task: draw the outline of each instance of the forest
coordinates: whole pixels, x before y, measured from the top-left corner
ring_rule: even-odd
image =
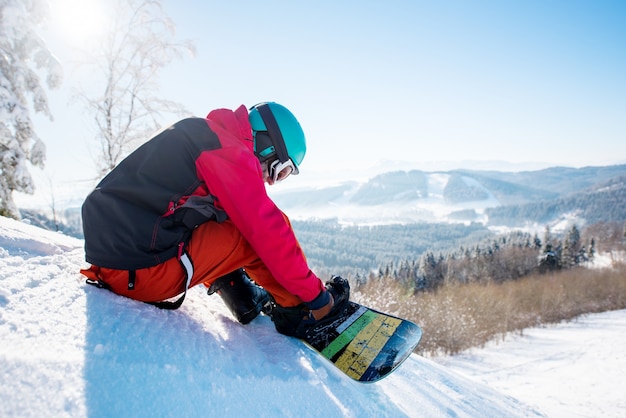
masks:
[[[457,224],[431,224],[427,223],[400,225],[354,226],[342,226],[334,220],[323,221],[292,221],[293,227],[309,262],[316,270],[332,274],[364,274],[381,264],[411,258],[417,258],[428,249],[442,250],[453,245],[475,242],[492,234],[483,224],[473,223],[469,225]]]
[[[422,354],[455,354],[468,348],[481,346],[489,341],[500,338],[511,332],[522,333],[524,329],[573,319],[584,314],[626,308],[626,282],[624,274],[626,263],[626,222],[600,222],[579,230],[574,224],[565,234],[555,235],[547,227],[542,238],[521,233],[504,235],[495,240],[444,255],[428,252],[418,260],[404,260],[399,263],[387,263],[365,277],[353,277],[352,295],[355,301],[414,321],[422,326],[425,335],[417,351]]]

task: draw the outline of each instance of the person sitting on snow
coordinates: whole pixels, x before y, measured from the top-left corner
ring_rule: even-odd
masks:
[[[80,271],[88,278],[87,282],[110,290],[117,294],[165,308],[174,309],[180,306],[189,287],[203,284],[209,288],[209,294],[217,292],[240,323],[248,323],[262,311],[270,315],[279,333],[303,338],[307,330],[321,319],[333,317],[341,311],[349,299],[349,284],[344,278],[334,276],[324,284],[310,269],[287,218],[268,197],[264,183],[272,185],[298,172],[306,150],[305,136],[299,122],[287,108],[273,101],[254,105],[249,111],[243,105],[235,110],[215,109],[204,118],[186,118],[163,130],[132,153],[108,174],[87,197],[82,207],[86,260],[92,266]],[[166,300],[182,294],[176,301]]]

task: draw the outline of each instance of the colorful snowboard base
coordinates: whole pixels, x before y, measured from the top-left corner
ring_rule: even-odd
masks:
[[[368,308],[354,302],[349,302],[344,314],[328,323],[323,323],[313,329],[305,339],[308,344],[336,366],[342,372],[353,379],[360,382],[375,382],[390,374],[412,353],[419,343],[423,332],[420,327],[412,322]]]

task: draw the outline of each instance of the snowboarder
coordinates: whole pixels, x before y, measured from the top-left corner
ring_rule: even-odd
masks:
[[[288,220],[267,195],[264,183],[272,185],[298,172],[306,151],[305,137],[299,122],[287,108],[274,102],[256,104],[249,111],[243,105],[235,110],[215,109],[204,118],[186,118],[163,130],[128,156],[102,180],[86,199],[82,208],[86,261],[92,265],[81,271],[90,283],[130,298],[154,304],[163,308],[175,309],[182,303],[188,288],[201,284],[207,285],[209,294],[217,292],[237,319],[247,324],[262,311],[270,314],[277,330],[285,335],[302,336],[307,328],[323,318],[335,316],[349,300],[349,286],[346,280],[335,275],[324,285],[309,267]]]

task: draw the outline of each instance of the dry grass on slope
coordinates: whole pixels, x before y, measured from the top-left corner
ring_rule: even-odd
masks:
[[[425,333],[417,351],[422,354],[454,354],[472,347],[480,347],[488,341],[499,338],[510,332],[522,332],[526,328],[568,320],[583,314],[626,308],[626,266],[620,265],[613,268],[599,269],[578,268],[549,274],[532,276],[499,284],[491,283],[485,284],[445,285],[436,291],[413,294],[393,279],[371,280],[353,293],[355,301],[414,321],[422,326]]]

